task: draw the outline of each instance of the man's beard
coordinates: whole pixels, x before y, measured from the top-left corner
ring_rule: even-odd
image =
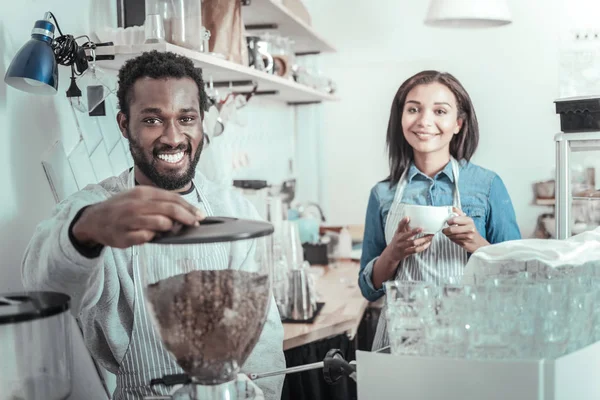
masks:
[[[192,159],[192,147],[190,141],[186,144],[181,144],[174,148],[170,146],[163,146],[152,150],[152,158],[149,160],[144,150],[136,140],[132,138],[129,129],[127,135],[129,142],[130,151],[136,167],[151,181],[158,187],[167,190],[176,190],[181,189],[191,182],[195,175],[195,170],[199,160],[203,147],[204,142],[201,140]],[[184,151],[184,157],[189,157],[189,162],[187,170],[182,174],[178,171],[171,174],[160,174],[155,167],[157,154],[163,151],[176,151],[178,150]]]

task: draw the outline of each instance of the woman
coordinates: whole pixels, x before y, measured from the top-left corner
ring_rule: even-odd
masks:
[[[478,145],[479,135],[477,118],[469,95],[457,79],[450,74],[436,71],[423,71],[410,78],[401,85],[393,101],[387,134],[390,174],[387,179],[376,184],[371,191],[367,211],[359,280],[359,284],[364,297],[373,302],[384,295],[384,282],[391,279],[428,281],[440,285],[451,277],[461,276],[470,254],[487,245],[521,238],[510,196],[499,176],[493,172],[469,162]],[[412,226],[403,211],[405,203],[435,206],[454,206],[455,216],[448,221],[448,227],[434,235],[422,235],[420,226]],[[385,320],[382,312],[373,345],[375,351],[388,344]]]

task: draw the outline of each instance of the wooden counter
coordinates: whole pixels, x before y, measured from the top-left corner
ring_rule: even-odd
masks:
[[[317,276],[316,283],[319,302],[326,303],[313,324],[284,323],[284,339],[283,348],[286,350],[342,333],[346,333],[353,339],[360,323],[368,302],[362,295],[358,286],[358,278],[359,264],[351,261],[338,261],[335,266],[317,267],[311,267],[315,269],[323,269],[323,275]]]
[[[347,228],[352,238],[352,242],[362,242],[364,234],[364,224],[358,224],[354,225],[347,225]],[[342,228],[342,226],[330,225],[320,225],[319,231],[321,235],[328,231],[339,232]]]

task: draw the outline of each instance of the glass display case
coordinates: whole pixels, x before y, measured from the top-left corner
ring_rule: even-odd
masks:
[[[584,201],[586,206],[584,209],[590,215],[586,218],[591,221],[599,222],[600,214],[600,191],[595,188],[579,193],[573,193],[571,182],[572,182],[571,159],[576,152],[595,151],[600,151],[600,131],[595,132],[573,133],[559,133],[555,135],[556,151],[556,179],[555,204],[556,238],[561,239],[566,239],[572,235],[573,207],[574,200],[579,204]]]

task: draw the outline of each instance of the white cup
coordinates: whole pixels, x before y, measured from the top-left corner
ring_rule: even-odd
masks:
[[[422,228],[424,234],[435,234],[448,226],[447,221],[452,218],[459,215],[453,211],[453,206],[430,206],[407,204],[403,206],[405,215],[409,217],[409,224],[410,228]]]

